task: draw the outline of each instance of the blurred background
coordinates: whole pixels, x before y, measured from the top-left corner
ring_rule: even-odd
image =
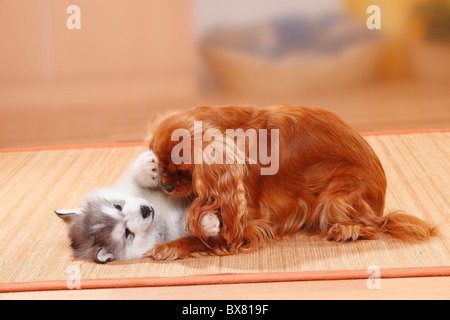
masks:
[[[10,148],[66,144],[140,141],[145,137],[148,124],[157,114],[166,110],[188,108],[198,105],[250,104],[262,106],[284,103],[325,108],[335,112],[361,131],[450,128],[450,0],[132,0],[0,0],[0,148]],[[66,25],[68,5],[77,4],[81,10],[81,30],[69,30]],[[377,4],[381,10],[381,30],[367,30],[367,6]]]

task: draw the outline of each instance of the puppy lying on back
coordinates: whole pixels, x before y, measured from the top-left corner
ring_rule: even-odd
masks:
[[[185,198],[176,198],[166,195],[159,189],[160,177],[160,172],[157,159],[152,151],[145,151],[138,156],[121,180],[117,181],[113,186],[94,189],[86,195],[81,207],[76,209],[63,209],[54,211],[58,216],[68,223],[71,246],[76,257],[95,261],[99,263],[105,263],[115,260],[125,260],[143,257],[144,253],[157,244],[188,236],[185,223],[185,213],[191,202]],[[215,213],[206,216],[202,221],[203,231],[211,236],[218,234],[219,230],[219,222]]]

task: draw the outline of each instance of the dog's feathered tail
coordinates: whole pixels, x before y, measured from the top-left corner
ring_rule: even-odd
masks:
[[[384,221],[381,227],[381,232],[387,233],[398,239],[407,241],[422,240],[428,239],[436,233],[437,227],[416,217],[399,210],[389,212],[384,218]]]

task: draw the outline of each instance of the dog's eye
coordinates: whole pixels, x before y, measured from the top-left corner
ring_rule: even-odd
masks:
[[[127,228],[126,228],[125,233],[125,237],[127,240],[130,236],[134,236],[134,234]]]
[[[192,173],[188,170],[178,170],[178,174],[185,177],[189,177],[191,174]]]
[[[122,211],[122,206],[115,204],[114,205],[114,206],[117,210]]]

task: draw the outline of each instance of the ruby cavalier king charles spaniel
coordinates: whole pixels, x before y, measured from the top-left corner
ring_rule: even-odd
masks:
[[[186,214],[186,225],[192,236],[155,246],[147,255],[157,260],[179,259],[206,254],[227,255],[255,250],[265,241],[282,238],[300,231],[323,235],[330,241],[351,241],[361,239],[374,239],[378,233],[386,233],[403,240],[419,240],[429,238],[434,232],[435,226],[400,211],[393,211],[383,216],[386,190],[386,178],[381,163],[372,149],[356,130],[337,116],[327,110],[285,105],[278,105],[264,108],[250,106],[202,107],[163,114],[150,126],[149,145],[158,158],[161,171],[161,188],[168,194],[175,197],[189,197],[192,203]],[[200,222],[207,213],[216,213],[220,221],[220,232],[214,236],[202,234]]]

